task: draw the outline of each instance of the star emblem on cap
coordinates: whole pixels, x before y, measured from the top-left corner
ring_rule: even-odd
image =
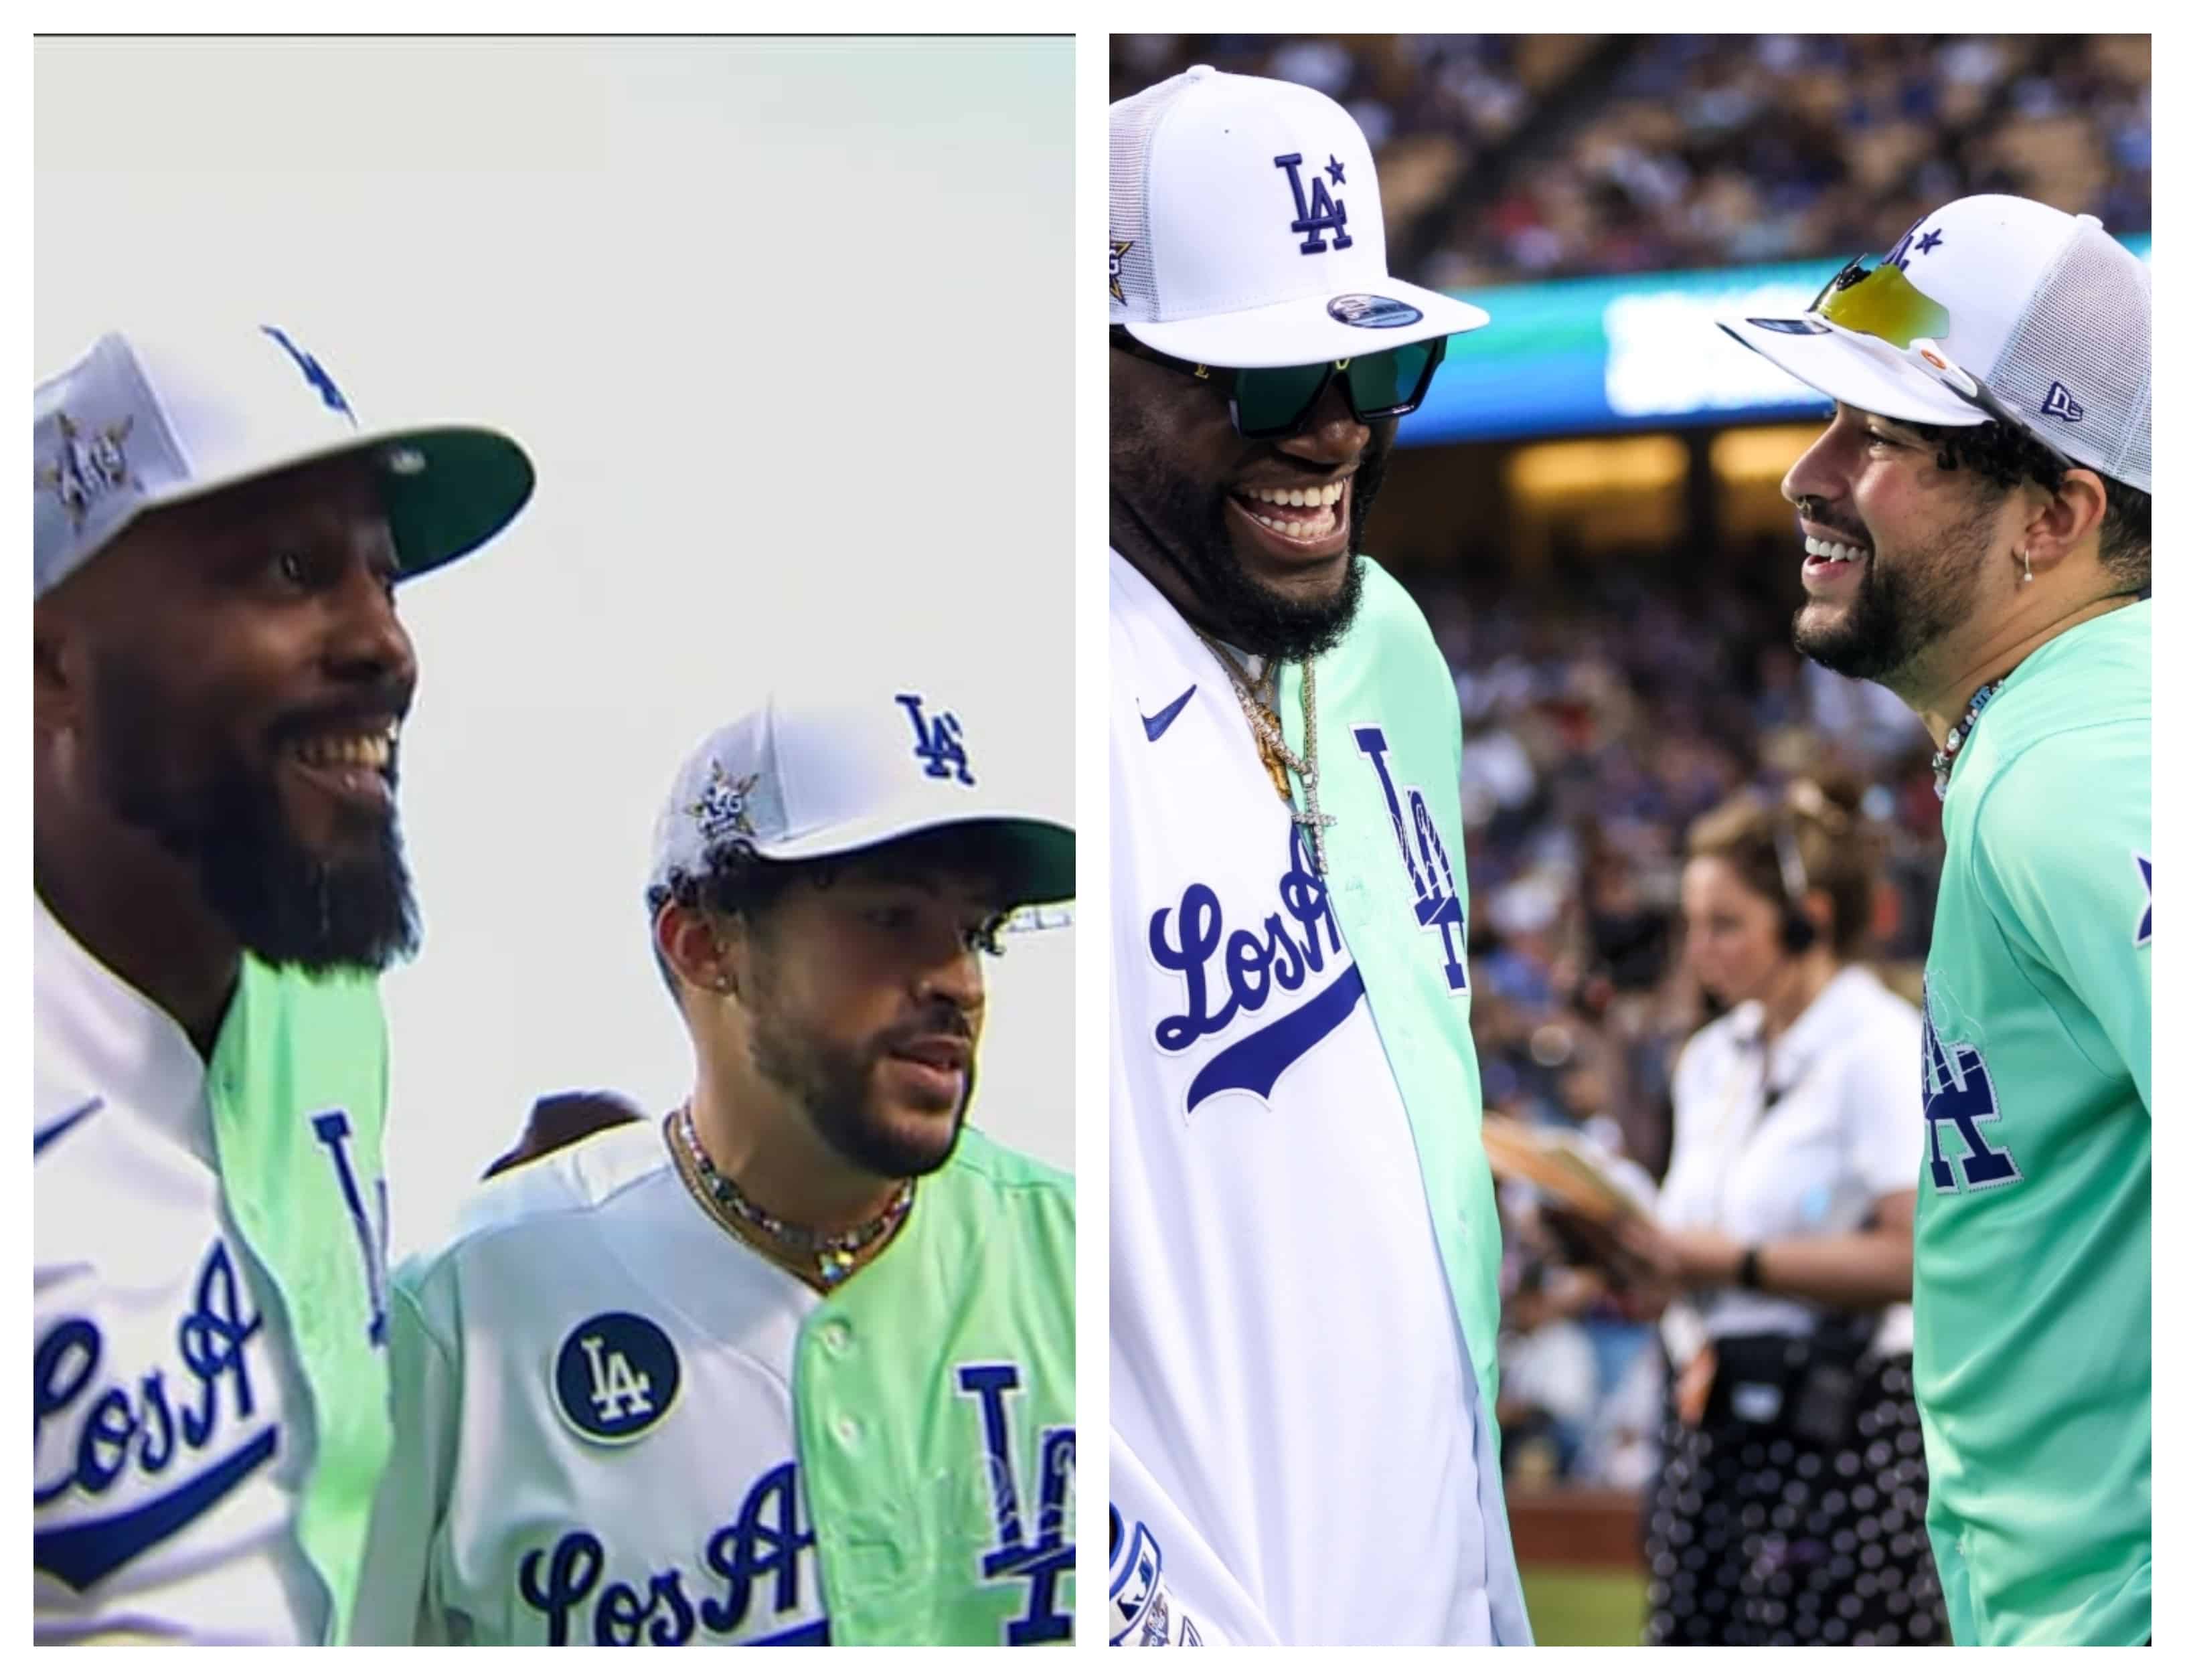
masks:
[[[80,533],[94,502],[109,492],[120,488],[142,488],[134,481],[122,447],[133,425],[133,415],[87,435],[83,427],[63,412],[57,415],[60,445],[53,460],[37,468],[37,486],[53,489],[70,515],[73,529]]]
[[[753,837],[755,834],[749,807],[750,796],[760,779],[757,772],[741,777],[730,775],[717,761],[709,762],[709,778],[705,791],[685,811],[696,822],[701,837],[711,845],[737,836]]]
[[[1118,302],[1127,302],[1122,289],[1120,281],[1120,261],[1123,255],[1132,248],[1134,242],[1111,239],[1109,263],[1109,279],[1111,299]]]
[[[1942,242],[1942,230],[1936,229],[1927,232],[1916,242],[1914,248],[1920,254],[1928,254]]]
[[[1346,185],[1345,166],[1331,153],[1327,169],[1328,176],[1332,185]]]

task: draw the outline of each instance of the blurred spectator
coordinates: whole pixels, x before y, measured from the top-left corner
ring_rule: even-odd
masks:
[[[1858,965],[1880,879],[1855,793],[1830,796],[1808,779],[1776,801],[1741,795],[1694,825],[1681,890],[1692,971],[1730,1012],[1690,1039],[1675,1067],[1676,1142],[1653,1217],[1617,1235],[1666,1299],[1661,1329],[1673,1386],[1662,1409],[1662,1468],[1648,1525],[1651,1644],[1943,1644],[1948,1630],[1925,1533],[1925,1470],[1910,1379],[1911,1225],[1924,1124],[1918,1084],[1919,1013]]]

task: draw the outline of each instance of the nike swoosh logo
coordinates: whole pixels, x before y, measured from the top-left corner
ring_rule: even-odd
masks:
[[[118,1515],[38,1531],[34,1533],[34,1569],[83,1592],[184,1527],[226,1496],[275,1454],[280,1429],[271,1424],[236,1452],[161,1498]]]
[[[76,1109],[40,1128],[34,1134],[34,1157],[42,1153],[69,1130],[99,1110],[103,1105],[103,1097],[95,1097]]]
[[[1148,741],[1157,741],[1171,726],[1196,691],[1195,683],[1176,700],[1151,717],[1142,716],[1141,719]]]

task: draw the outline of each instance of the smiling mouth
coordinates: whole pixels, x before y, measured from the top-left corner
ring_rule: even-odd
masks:
[[[352,726],[302,737],[290,745],[285,756],[314,784],[350,799],[385,803],[391,800],[394,747],[399,736],[399,722],[391,719],[364,728]]]
[[[1870,550],[1856,544],[1808,535],[1805,544],[1806,553],[1802,569],[1802,578],[1808,584],[1825,583],[1843,578],[1871,561]]]
[[[1249,488],[1232,491],[1227,497],[1265,546],[1282,553],[1322,557],[1338,549],[1347,540],[1350,520],[1350,477],[1311,486]]]

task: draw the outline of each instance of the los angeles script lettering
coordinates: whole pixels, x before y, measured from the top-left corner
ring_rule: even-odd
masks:
[[[160,1479],[176,1466],[178,1447],[194,1455],[214,1441],[221,1420],[223,1395],[238,1420],[252,1418],[256,1408],[246,1356],[248,1343],[262,1331],[262,1314],[245,1314],[236,1270],[225,1242],[215,1240],[200,1267],[192,1309],[176,1322],[176,1348],[190,1381],[170,1395],[168,1373],[156,1368],[137,1377],[133,1387],[115,1383],[98,1391],[78,1420],[70,1467],[56,1479],[34,1487],[34,1506],[47,1506],[75,1487],[94,1498],[106,1493],[133,1459],[144,1476]],[[70,1317],[53,1325],[38,1342],[34,1358],[34,1439],[91,1393],[100,1372],[104,1339],[98,1325],[88,1318]]]
[[[1240,926],[1225,935],[1222,901],[1210,886],[1195,882],[1187,888],[1176,908],[1155,911],[1148,926],[1148,946],[1155,963],[1184,979],[1186,1002],[1183,1012],[1164,1018],[1154,1026],[1155,1041],[1165,1051],[1179,1052],[1227,1027],[1240,1010],[1252,1013],[1265,1005],[1273,990],[1293,994],[1341,950],[1341,941],[1324,882],[1307,861],[1300,829],[1292,829],[1289,867],[1277,883],[1280,901],[1289,917],[1271,913],[1259,931]],[[1218,957],[1227,995],[1214,1007],[1210,979]]]
[[[761,1590],[769,1587],[773,1612],[784,1616],[799,1608],[799,1560],[816,1543],[813,1532],[798,1526],[796,1466],[792,1460],[777,1466],[754,1482],[735,1519],[712,1533],[705,1547],[705,1565],[726,1589],[693,1599],[678,1568],[652,1575],[641,1588],[621,1581],[606,1581],[606,1547],[597,1536],[582,1528],[567,1532],[551,1549],[534,1548],[521,1560],[517,1581],[523,1601],[547,1618],[549,1644],[567,1646],[589,1601],[592,1642],[597,1645],[683,1645],[692,1640],[701,1626],[714,1635],[731,1635],[742,1627]]]

